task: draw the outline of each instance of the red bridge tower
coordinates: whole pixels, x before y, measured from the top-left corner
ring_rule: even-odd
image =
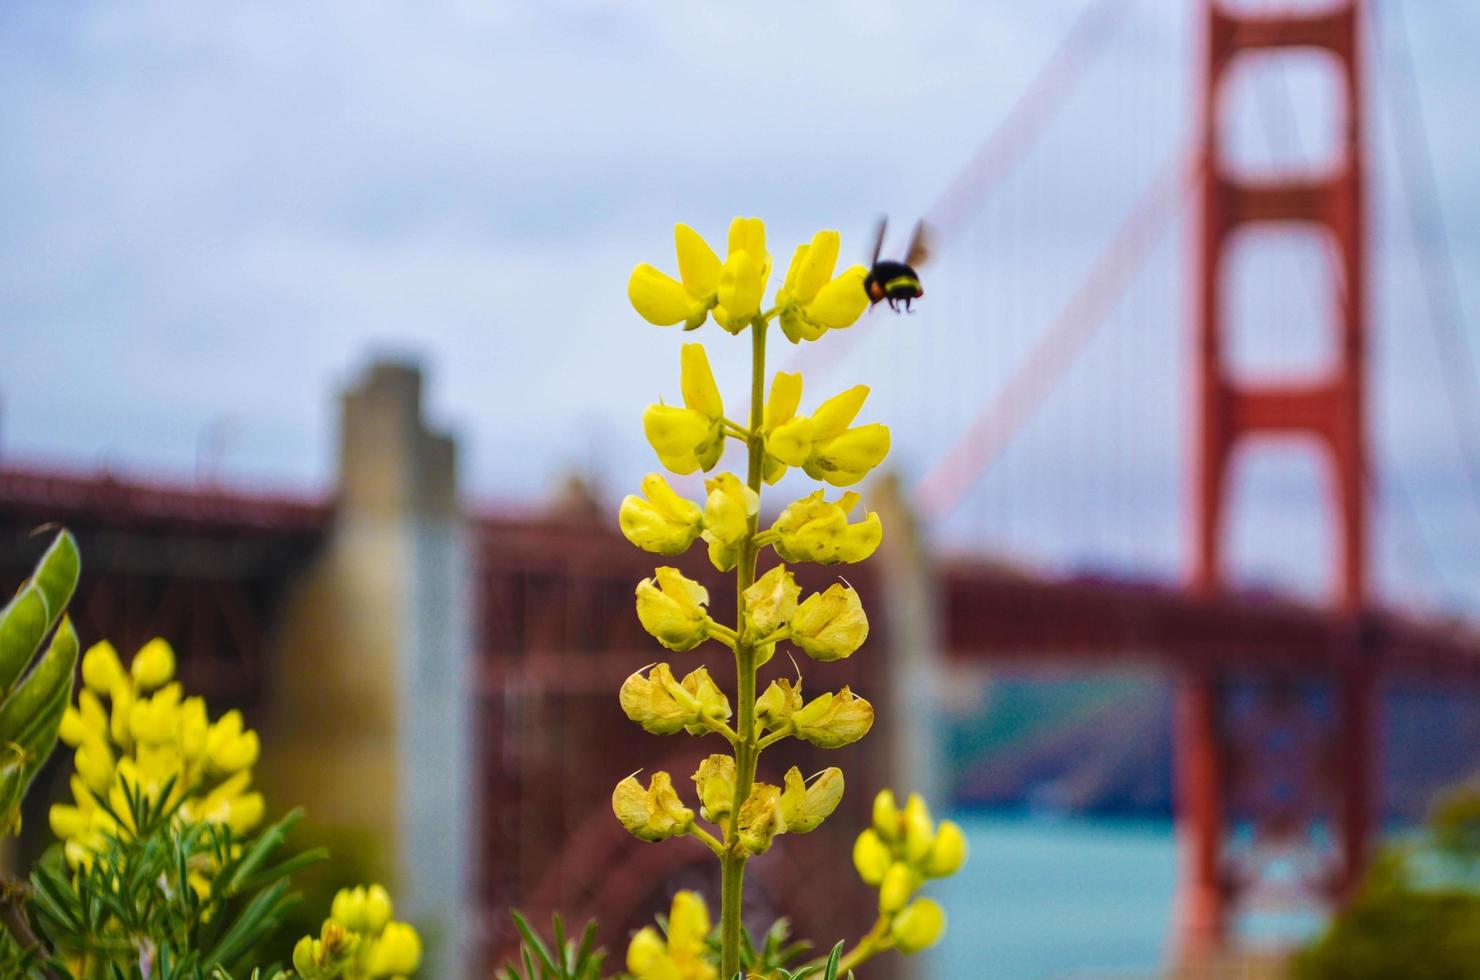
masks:
[[[1359,0],[1288,16],[1234,14],[1209,0],[1201,112],[1200,237],[1196,271],[1196,370],[1199,416],[1195,478],[1195,593],[1210,599],[1225,587],[1223,543],[1232,454],[1247,438],[1276,433],[1311,437],[1329,463],[1336,534],[1336,605],[1351,629],[1338,663],[1329,754],[1322,760],[1336,845],[1317,887],[1322,898],[1346,895],[1364,869],[1372,808],[1376,710],[1373,672],[1362,643],[1361,616],[1365,604],[1366,554],[1363,351],[1366,322],[1364,235],[1362,87],[1358,40]],[[1248,225],[1271,222],[1294,223],[1321,230],[1331,241],[1335,328],[1340,336],[1334,362],[1320,377],[1299,384],[1235,378],[1226,356],[1225,258],[1234,233]],[[1229,827],[1230,800],[1241,773],[1231,721],[1230,679],[1210,663],[1189,662],[1180,696],[1177,739],[1180,821],[1184,850],[1180,902],[1182,951],[1193,959],[1218,948],[1228,937],[1231,917],[1257,882],[1236,860]],[[1315,177],[1254,179],[1235,173],[1219,143],[1229,67],[1241,53],[1311,47],[1330,53],[1339,66],[1345,122],[1339,159],[1331,170]]]

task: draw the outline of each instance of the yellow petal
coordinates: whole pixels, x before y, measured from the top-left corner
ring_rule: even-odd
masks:
[[[675,242],[681,280],[684,287],[693,298],[700,299],[714,293],[717,288],[722,262],[700,235],[687,225],[679,222],[675,227]]]
[[[688,408],[712,419],[720,419],[724,413],[722,399],[713,375],[704,346],[697,343],[683,344],[681,352],[681,388],[685,404]]]
[[[865,473],[880,463],[888,454],[890,447],[890,433],[887,427],[878,422],[848,430],[830,441],[817,454],[824,469],[845,471],[852,473]]]
[[[175,668],[175,657],[169,644],[161,638],[156,638],[146,643],[136,654],[131,665],[131,675],[140,689],[149,690],[164,684],[173,676]]]
[[[711,927],[707,906],[702,898],[697,893],[690,891],[680,891],[675,896],[672,903],[669,920],[668,947],[672,953],[679,956],[698,957],[702,952]]]
[[[945,929],[946,919],[943,909],[932,899],[922,897],[917,899],[897,915],[891,925],[890,934],[897,949],[906,954],[917,952],[938,942]]]
[[[738,217],[732,220],[729,231],[728,250],[730,257],[739,252],[748,253],[756,263],[758,268],[763,268],[769,273],[769,256],[766,250],[764,222],[758,218],[748,218]]]
[[[676,467],[670,460],[689,457],[708,440],[714,426],[704,415],[687,409],[661,405],[651,405],[645,411],[643,417],[644,432],[649,442],[671,470],[681,474],[692,472],[700,466],[696,458],[685,468]]]
[[[778,372],[774,377],[764,411],[764,428],[768,431],[793,418],[799,405],[803,388],[803,379],[800,373]]]
[[[857,385],[823,402],[811,416],[814,426],[813,439],[820,442],[834,439],[842,434],[852,422],[861,409],[870,391],[867,385]]]
[[[815,234],[798,274],[791,298],[799,304],[810,304],[830,279],[838,257],[840,245],[840,234],[834,230],[822,230]],[[859,289],[860,295],[867,299],[863,293],[860,280]]]
[[[124,681],[125,677],[121,663],[114,647],[106,641],[101,641],[88,649],[84,655],[82,663],[82,674],[85,686],[99,695],[110,694],[117,685]]]
[[[648,264],[640,264],[634,268],[629,280],[628,293],[632,305],[643,318],[654,325],[665,326],[673,325],[703,314],[704,308],[703,304],[690,295],[682,284]]]
[[[814,426],[812,420],[807,418],[793,418],[779,426],[766,437],[766,450],[769,454],[787,465],[798,466],[806,463],[812,451]]]
[[[852,325],[869,306],[869,298],[864,286],[867,271],[861,266],[854,266],[822,287],[806,306],[805,311],[806,318],[817,325],[832,329],[841,329]]]
[[[719,280],[717,295],[730,329],[734,331],[759,313],[766,283],[764,266],[750,253],[744,251],[732,252],[725,262]]]

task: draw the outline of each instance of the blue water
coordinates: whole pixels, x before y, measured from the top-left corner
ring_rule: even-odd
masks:
[[[950,917],[947,936],[930,954],[926,975],[944,980],[1037,980],[1041,978],[1152,977],[1164,960],[1175,877],[1175,848],[1171,822],[1019,817],[968,813],[952,815],[966,831],[970,846],[970,860],[956,877],[929,885],[926,892],[941,901]]]

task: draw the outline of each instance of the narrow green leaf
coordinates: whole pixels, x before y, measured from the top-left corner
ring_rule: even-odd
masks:
[[[0,612],[0,695],[7,694],[39,648],[49,626],[49,617],[45,598],[39,587],[32,583],[24,587]]]
[[[75,539],[70,532],[64,529],[58,535],[41,559],[33,576],[33,581],[40,589],[46,601],[49,617],[48,630],[61,617],[75,589],[80,571],[80,557]]]
[[[78,640],[69,619],[64,618],[50,645],[38,664],[15,688],[0,706],[0,743],[17,741],[29,722],[56,696],[58,690],[70,685],[78,655]]]

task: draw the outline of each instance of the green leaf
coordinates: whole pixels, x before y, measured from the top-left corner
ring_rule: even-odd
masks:
[[[833,948],[830,954],[825,967],[823,980],[836,980],[840,962],[842,955],[845,942],[840,940]]]
[[[45,599],[49,616],[48,629],[55,624],[62,615],[75,589],[80,571],[80,557],[75,539],[69,531],[63,529],[41,559],[33,576],[33,581],[40,589]]]
[[[49,623],[48,609],[42,592],[36,584],[30,582],[0,612],[0,695],[8,692],[34,656],[45,636]]]
[[[0,706],[0,743],[18,741],[27,724],[54,698],[59,690],[70,686],[78,655],[78,640],[69,620],[64,618],[47,651],[37,665],[15,688]]]

